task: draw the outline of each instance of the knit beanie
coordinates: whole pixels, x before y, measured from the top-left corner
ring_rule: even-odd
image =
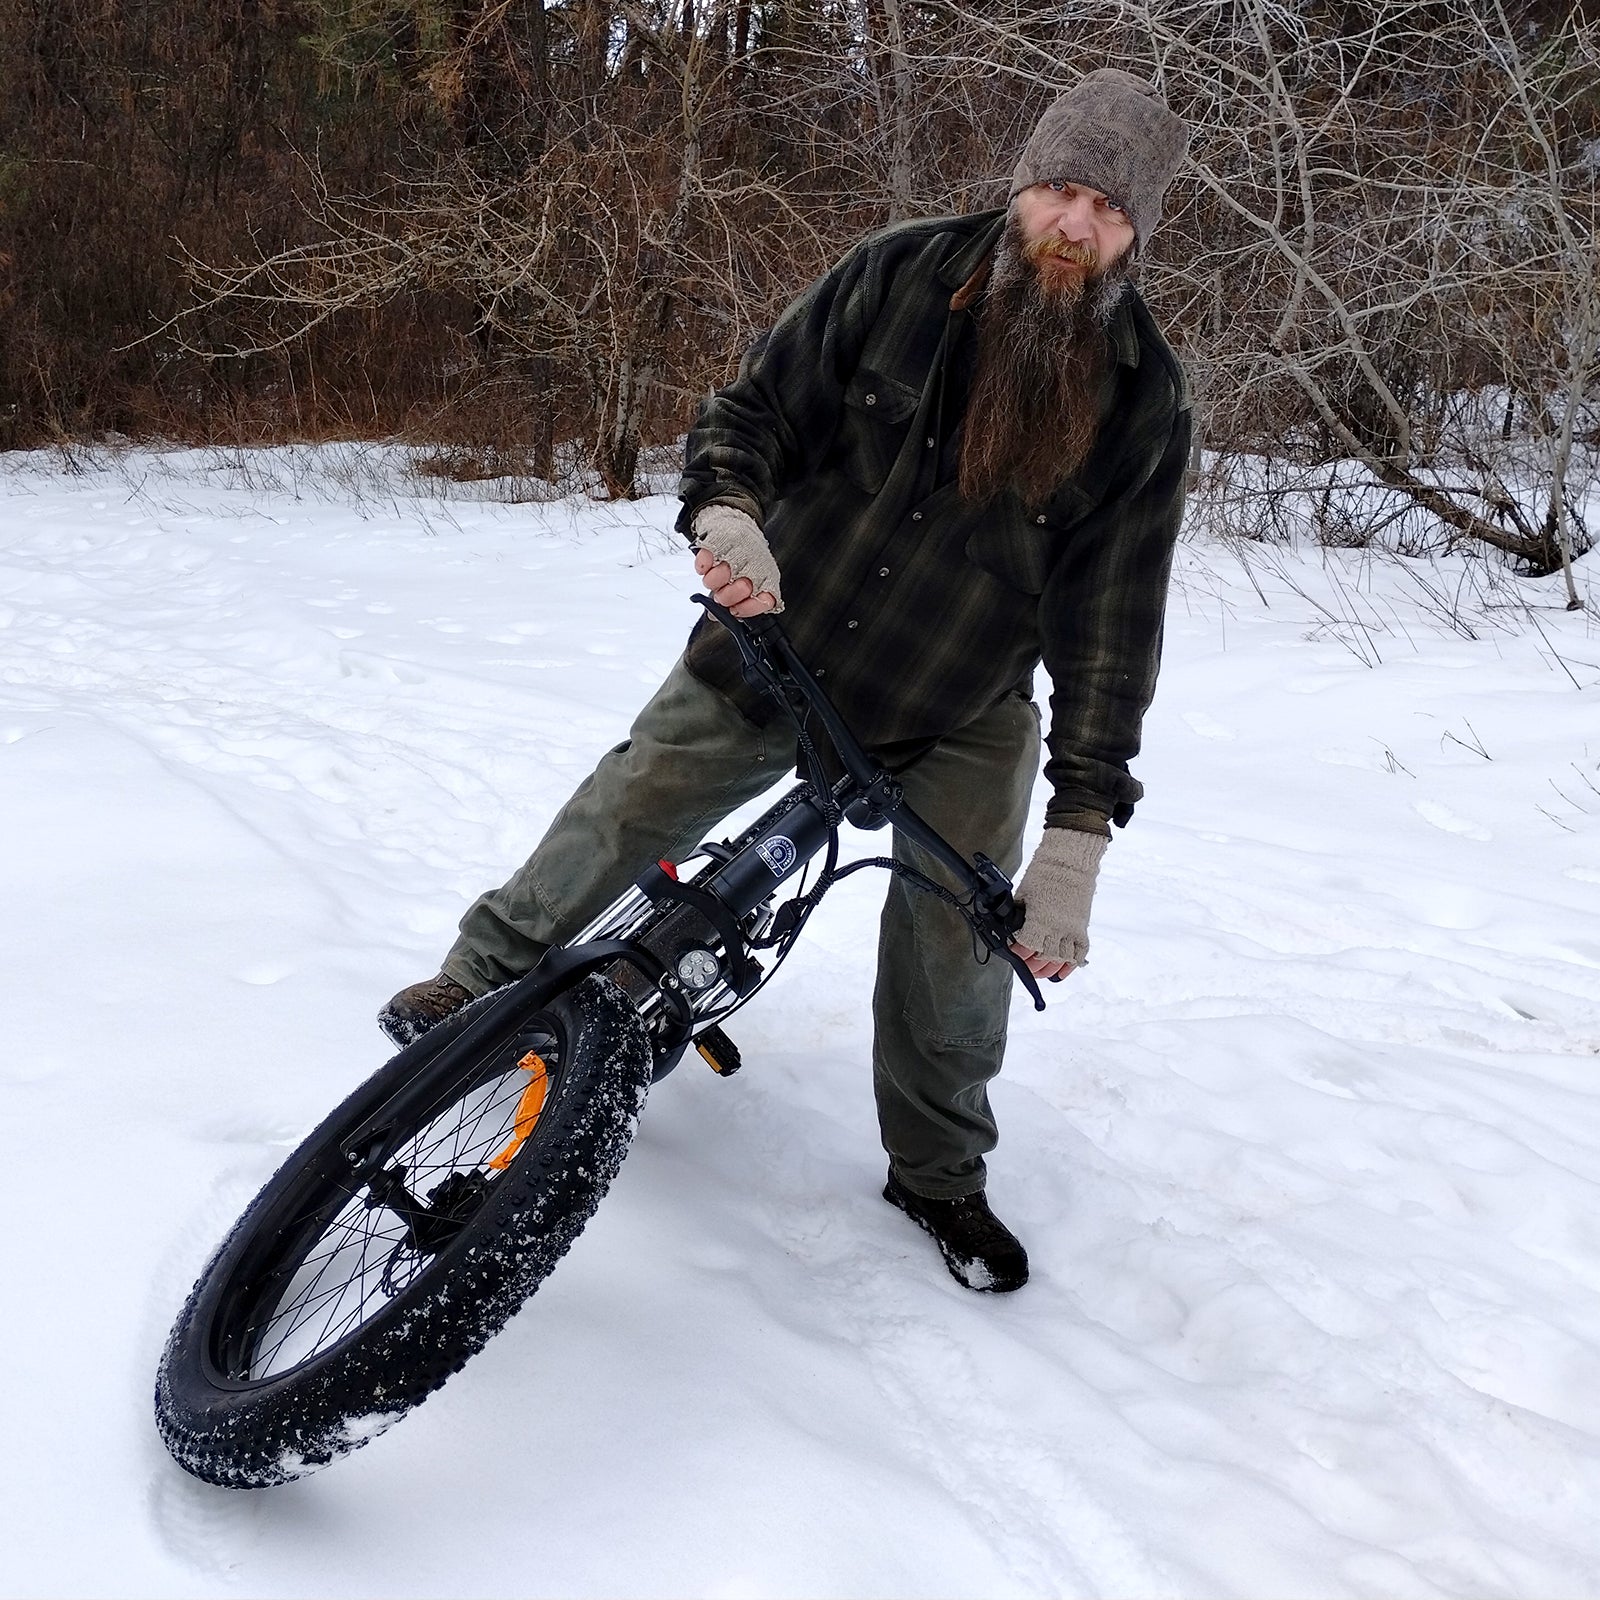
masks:
[[[1141,253],[1161,217],[1162,198],[1187,149],[1188,128],[1164,103],[1154,85],[1120,70],[1106,67],[1087,74],[1076,86],[1059,96],[1038,122],[1014,171],[1010,196],[1038,182],[1066,181],[1098,190],[1127,209],[1135,229],[1137,250]]]

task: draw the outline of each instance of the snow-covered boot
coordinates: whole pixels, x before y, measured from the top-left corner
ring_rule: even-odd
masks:
[[[952,1275],[965,1286],[978,1291],[1007,1292],[1021,1288],[1028,1280],[1028,1259],[1023,1245],[993,1213],[982,1192],[955,1198],[929,1198],[916,1195],[904,1187],[891,1170],[882,1196],[903,1211],[933,1237]]]
[[[383,1007],[378,1016],[379,1025],[397,1046],[405,1047],[470,1003],[474,997],[468,990],[442,973],[401,990]]]

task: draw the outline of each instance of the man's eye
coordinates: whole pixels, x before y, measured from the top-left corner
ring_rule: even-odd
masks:
[[[1122,204],[1114,200],[1108,198],[1103,202],[1107,208],[1120,214],[1125,214],[1127,208]]]
[[[1052,180],[1048,182],[1048,187],[1055,192],[1064,192],[1069,186],[1065,181],[1057,180]]]

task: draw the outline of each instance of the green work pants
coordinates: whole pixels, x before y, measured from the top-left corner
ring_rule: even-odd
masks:
[[[472,904],[443,970],[476,995],[514,979],[534,966],[549,946],[570,940],[657,859],[683,861],[729,812],[792,774],[796,744],[787,720],[763,730],[747,720],[722,694],[697,680],[680,660],[619,745],[610,750],[567,802],[528,861],[505,884]],[[881,1136],[895,1173],[909,1190],[930,1197],[962,1196],[985,1187],[984,1157],[998,1138],[986,1087],[1003,1062],[1012,973],[1000,959],[977,963],[969,928],[952,908],[892,875],[881,917],[874,1013],[873,1070]],[[964,856],[983,851],[1014,879],[1020,865],[1023,830],[1040,753],[1039,715],[1032,702],[1017,692],[947,736],[900,776],[908,803]],[[894,856],[952,888],[950,875],[919,848],[895,834]]]

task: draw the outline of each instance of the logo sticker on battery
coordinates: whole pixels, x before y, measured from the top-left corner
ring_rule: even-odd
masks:
[[[776,878],[781,878],[794,867],[797,857],[796,847],[790,839],[779,834],[762,841],[756,850]]]

